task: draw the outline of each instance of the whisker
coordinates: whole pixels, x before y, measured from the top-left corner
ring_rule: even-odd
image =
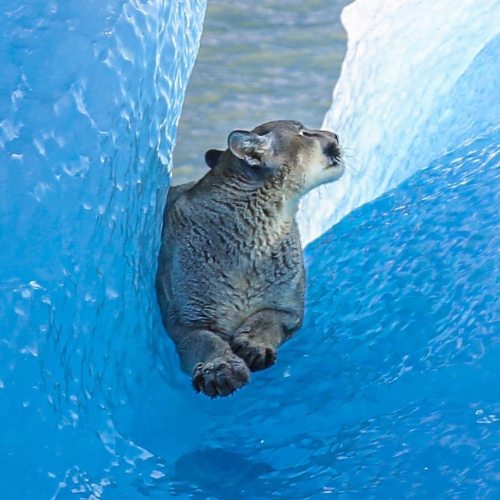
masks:
[[[347,171],[352,175],[350,176],[357,179],[361,177],[361,172],[358,172],[360,171],[354,169],[348,165],[346,163],[345,167]]]
[[[342,150],[345,156],[352,157],[358,156],[357,155],[357,151],[352,148],[343,147]]]
[[[355,178],[361,176],[362,172],[361,165],[360,167],[359,162],[356,166],[354,160],[356,158],[358,153],[355,149],[347,147],[342,147],[343,157],[349,161],[345,161],[346,169],[355,174]]]
[[[344,168],[348,171],[349,171],[352,177],[360,177],[362,173],[360,169],[359,169],[350,163],[352,162],[347,163],[345,160],[345,154],[340,157],[334,157],[337,162],[340,162],[343,156],[344,160]]]
[[[356,167],[349,161],[344,161],[345,168],[350,172],[353,177],[360,177],[362,174],[362,172],[360,168]]]
[[[344,153],[344,156],[347,157],[352,158],[356,158],[357,156],[357,154],[353,153],[355,154]]]

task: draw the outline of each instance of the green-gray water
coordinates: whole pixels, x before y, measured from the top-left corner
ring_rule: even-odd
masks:
[[[333,87],[338,77],[346,46],[346,36],[340,21],[340,11],[349,2],[345,0],[289,0],[285,2],[266,0],[255,2],[233,2],[229,0],[209,0],[199,55],[189,84],[180,124],[174,158],[173,184],[178,184],[199,178],[206,170],[203,159],[205,150],[214,147],[225,148],[227,135],[233,129],[247,129],[265,121],[277,119],[297,119],[311,127],[319,127],[330,104]]]

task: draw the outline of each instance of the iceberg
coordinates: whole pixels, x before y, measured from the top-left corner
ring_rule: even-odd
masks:
[[[205,9],[205,0],[187,0],[182,2],[129,0],[53,1],[22,0],[6,4],[0,17],[1,46],[0,105],[0,296],[0,314],[2,329],[0,336],[0,435],[2,462],[0,481],[3,495],[10,498],[48,498],[73,475],[84,478],[110,462],[106,450],[117,438],[109,419],[109,408],[124,400],[127,389],[138,380],[152,362],[150,343],[157,319],[154,279],[160,227],[178,121],[188,78],[197,53]],[[81,479],[89,495],[104,487],[98,481]],[[82,421],[94,423],[86,432]],[[142,456],[137,448],[130,453]]]
[[[345,498],[441,498],[444,493],[453,497],[478,498],[494,495],[498,488],[498,425],[500,421],[498,390],[500,343],[498,331],[499,257],[498,174],[500,133],[487,134],[434,161],[389,192],[349,214],[305,249],[308,282],[305,324],[279,352],[276,367],[254,375],[251,385],[215,406],[178,391],[175,410],[153,394],[142,417],[136,422],[135,439],[156,455],[168,458],[171,474],[170,490],[179,495],[218,498],[319,498],[325,494]],[[152,413],[166,423],[168,413],[180,411],[172,434],[159,425],[152,431]],[[183,436],[173,447],[171,434]]]
[[[198,399],[170,373],[168,390],[162,398],[154,385],[144,393],[127,435],[166,463],[167,478],[155,487],[170,494],[221,498],[256,497],[314,498],[324,495],[387,498],[459,496],[470,499],[494,494],[498,488],[498,423],[500,416],[497,387],[500,344],[498,332],[498,239],[499,229],[497,193],[500,132],[496,127],[498,68],[498,37],[486,26],[497,9],[488,1],[475,13],[468,1],[469,20],[450,3],[402,2],[392,5],[360,1],[347,8],[349,51],[326,125],[338,130],[346,146],[357,149],[352,173],[342,181],[313,194],[303,207],[301,223],[306,243],[322,235],[305,248],[308,283],[305,326],[280,351],[275,368],[254,375],[250,386],[216,405]],[[393,43],[386,39],[399,23],[404,34],[393,55],[404,60],[414,58],[413,83],[384,70],[383,48]],[[426,66],[433,74],[426,77],[424,61],[442,47],[433,36],[446,38],[450,67]],[[376,87],[372,79],[380,72],[393,82]],[[418,107],[414,105],[419,79],[426,90]],[[371,30],[360,32],[364,18],[379,34],[371,40]],[[422,61],[414,41],[421,38],[424,43]],[[350,88],[350,76],[356,74],[357,87]],[[366,52],[377,61],[364,60]]]
[[[355,208],[381,195],[447,152],[456,149],[465,141],[497,125],[500,114],[498,91],[500,87],[499,55],[500,45],[498,24],[490,20],[500,18],[500,3],[495,0],[486,0],[479,3],[472,0],[461,2],[459,9],[450,2],[429,0],[411,0],[391,2],[380,0],[357,0],[342,11],[342,21],[348,33],[348,45],[339,80],[334,90],[332,104],[325,117],[323,127],[337,131],[344,145],[348,172],[339,182],[319,188],[303,200],[299,221],[304,244],[309,243]]]
[[[12,1],[0,17],[2,71],[0,77],[0,319],[0,481],[5,498],[121,498],[185,496],[236,498],[243,496],[307,498],[325,494],[387,497],[460,495],[470,497],[494,495],[498,480],[498,423],[500,415],[497,393],[499,342],[495,326],[498,322],[498,223],[496,187],[498,159],[498,35],[491,20],[500,17],[497,2],[464,0],[458,10],[452,2],[358,0],[342,14],[349,38],[347,57],[324,124],[342,136],[350,169],[342,181],[313,193],[304,201],[300,219],[305,244],[327,232],[306,248],[308,291],[305,327],[282,349],[277,366],[256,376],[250,387],[216,404],[192,392],[162,327],[153,290],[162,214],[179,116],[187,81],[197,52],[205,8],[203,0],[93,0],[88,2]]]

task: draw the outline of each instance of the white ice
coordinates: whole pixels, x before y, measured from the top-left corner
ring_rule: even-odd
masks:
[[[340,78],[334,90],[332,106],[326,114],[323,126],[338,132],[345,149],[348,171],[341,181],[322,187],[309,195],[303,202],[299,220],[304,244],[310,242],[355,208],[379,196],[402,181],[437,157],[495,125],[500,115],[499,102],[500,48],[499,36],[500,2],[496,0],[463,0],[458,4],[449,0],[402,0],[388,2],[384,0],[358,0],[344,9],[341,19],[348,33],[348,48]]]

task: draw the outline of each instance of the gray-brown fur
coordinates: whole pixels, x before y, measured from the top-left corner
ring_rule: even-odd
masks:
[[[235,131],[229,136],[229,148],[224,152],[210,151],[206,158],[213,168],[199,181],[171,188],[167,199],[157,277],[157,294],[164,324],[175,343],[184,370],[192,375],[194,388],[212,397],[228,395],[249,381],[249,372],[267,368],[276,361],[276,350],[301,324],[303,319],[305,278],[301,244],[295,217],[300,197],[316,185],[339,178],[343,171],[340,149],[335,135],[321,131],[306,131],[298,122],[278,121],[259,126],[251,132]]]

